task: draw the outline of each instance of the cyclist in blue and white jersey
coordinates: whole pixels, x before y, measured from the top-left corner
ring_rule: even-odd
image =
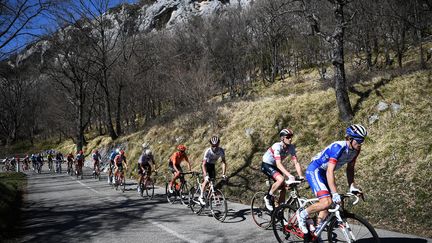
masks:
[[[271,178],[275,181],[269,191],[264,198],[265,203],[268,210],[272,211],[274,203],[274,194],[276,190],[280,189],[279,203],[282,203],[285,199],[285,176],[289,178],[288,182],[294,182],[295,178],[285,167],[282,163],[283,160],[289,156],[290,156],[293,163],[300,178],[303,178],[302,173],[301,167],[297,159],[295,147],[292,143],[292,139],[294,135],[293,131],[288,128],[281,130],[279,134],[281,142],[278,142],[272,145],[266,152],[263,157],[263,161],[261,167],[261,171],[266,175]]]
[[[138,173],[140,177],[137,188],[138,192],[140,192],[140,187],[141,183],[144,183],[151,175],[152,171],[152,167],[155,167],[155,163],[154,158],[152,152],[148,147],[143,144],[143,148],[145,149],[141,155],[138,160]]]
[[[210,180],[215,178],[216,173],[215,166],[216,161],[220,158],[222,163],[222,179],[225,180],[227,179],[225,174],[226,172],[226,167],[225,152],[223,148],[219,147],[220,139],[216,136],[212,136],[209,141],[212,147],[205,149],[204,156],[202,164],[202,168],[204,179],[201,186],[201,193],[198,199],[201,204],[205,205],[204,196],[205,187]]]
[[[299,209],[297,212],[297,217],[299,224],[299,226],[303,233],[309,233],[305,223],[309,214],[315,213],[319,212],[317,223],[318,223],[317,231],[321,225],[320,223],[328,214],[327,209],[331,206],[332,202],[336,203],[340,203],[341,199],[337,189],[334,172],[347,163],[346,175],[347,174],[348,185],[350,186],[350,192],[355,193],[361,193],[361,190],[356,187],[354,181],[355,162],[361,150],[361,147],[367,135],[367,129],[361,125],[355,124],[348,127],[346,130],[345,140],[334,142],[328,146],[314,157],[306,170],[306,178],[314,194],[319,198],[319,202],[312,205],[303,210]]]

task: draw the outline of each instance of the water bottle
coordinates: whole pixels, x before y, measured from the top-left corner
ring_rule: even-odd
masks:
[[[309,232],[311,232],[311,233],[315,231],[315,228],[313,219],[309,218],[308,218],[306,222],[307,222],[307,224],[309,227]]]

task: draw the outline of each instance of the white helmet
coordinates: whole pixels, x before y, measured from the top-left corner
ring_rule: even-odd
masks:
[[[144,148],[145,149],[149,147],[149,144],[145,142],[142,144],[143,149]]]
[[[145,152],[146,155],[151,155],[152,153],[153,152],[149,149],[146,149]]]
[[[115,151],[117,152],[115,153],[119,153],[120,151],[120,149],[118,147]]]

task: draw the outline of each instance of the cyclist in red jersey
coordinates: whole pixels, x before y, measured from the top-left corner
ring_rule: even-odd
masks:
[[[169,169],[170,167],[172,173],[174,174],[172,179],[169,183],[169,192],[173,194],[172,185],[175,183],[176,179],[180,177],[180,173],[183,171],[180,165],[182,161],[186,161],[187,162],[189,171],[191,171],[191,166],[187,155],[186,152],[187,147],[185,145],[181,144],[177,146],[177,151],[172,154],[169,161]]]
[[[127,162],[124,150],[120,150],[120,153],[114,157],[114,163],[115,167],[114,176],[117,177],[119,172],[122,173],[124,173],[123,166],[123,162],[125,166],[125,169],[127,169]]]

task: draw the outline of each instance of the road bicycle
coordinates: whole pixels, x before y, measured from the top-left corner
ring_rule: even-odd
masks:
[[[36,173],[41,174],[42,168],[43,166],[43,162],[36,162]]]
[[[95,170],[93,171],[93,175],[94,179],[96,179],[100,181],[101,180],[100,165],[101,164],[98,164],[102,162],[98,162],[99,163],[95,166]]]
[[[68,160],[67,163],[67,174],[72,175],[73,173],[73,160]]]
[[[169,180],[166,181],[166,186],[165,184],[166,190],[166,197],[168,202],[172,204],[176,202],[178,197],[183,205],[188,205],[189,201],[189,187],[188,183],[185,178],[185,175],[193,175],[198,172],[182,172],[181,171],[180,176],[176,182],[172,184],[171,191],[173,192],[170,192],[169,184]]]
[[[80,177],[82,180],[83,178],[83,162],[79,163],[80,162],[76,162],[75,167],[76,178],[78,179]]]
[[[270,190],[272,186],[273,181],[271,177],[267,177],[266,184],[268,187],[267,192],[261,191],[255,193],[252,199],[251,204],[251,212],[252,218],[255,224],[260,228],[267,229],[271,227],[272,219],[272,211],[268,210],[265,204],[264,198]],[[292,204],[295,208],[299,208],[299,203],[298,199],[299,197],[298,188],[300,184],[304,181],[298,178],[293,182],[285,181],[286,189],[286,193],[290,195],[288,197],[285,201],[286,204]],[[274,200],[276,205],[278,202],[278,197],[276,196]]]
[[[154,187],[156,180],[157,172],[159,171],[155,170],[154,170],[152,174],[152,176],[148,176],[146,170],[145,172],[143,180],[141,181],[139,185],[141,198],[142,197],[143,197],[150,200],[151,199],[153,198],[154,194]]]
[[[221,190],[215,188],[215,179],[211,179],[207,185],[203,197],[205,204],[201,204],[199,200],[201,193],[201,189],[200,176],[197,176],[197,182],[195,186],[191,188],[189,197],[190,203],[189,201],[189,206],[194,213],[199,215],[204,212],[204,209],[209,208],[214,218],[223,223],[227,215],[228,210],[227,201],[224,195]],[[223,179],[222,182],[226,182]],[[220,177],[216,179],[221,179]]]
[[[120,167],[117,172],[117,173],[114,177],[114,183],[112,184],[116,191],[120,187],[123,193],[125,190],[125,188],[126,182],[124,174],[123,167]]]
[[[320,240],[324,231],[326,231],[328,242],[372,242],[379,243],[380,240],[374,228],[367,220],[360,216],[349,212],[344,207],[346,203],[350,203],[355,206],[359,201],[359,196],[352,193],[341,194],[342,201],[341,204],[336,204],[334,208],[328,210],[329,214],[324,220],[319,228],[315,229],[315,219],[311,218],[307,220],[307,227],[310,231],[305,235],[299,228],[296,214],[297,208],[290,204],[283,204],[276,208],[272,216],[272,226],[274,234],[278,242],[300,242],[309,241],[316,242]],[[315,198],[311,199],[299,198],[300,205],[301,209],[316,202],[320,199]]]
[[[48,159],[48,167],[50,172],[51,172],[55,171],[53,169],[53,160],[52,159]]]
[[[56,160],[56,168],[55,172],[58,173],[62,174],[60,173],[62,173],[62,168],[61,163],[62,165],[62,160]]]

